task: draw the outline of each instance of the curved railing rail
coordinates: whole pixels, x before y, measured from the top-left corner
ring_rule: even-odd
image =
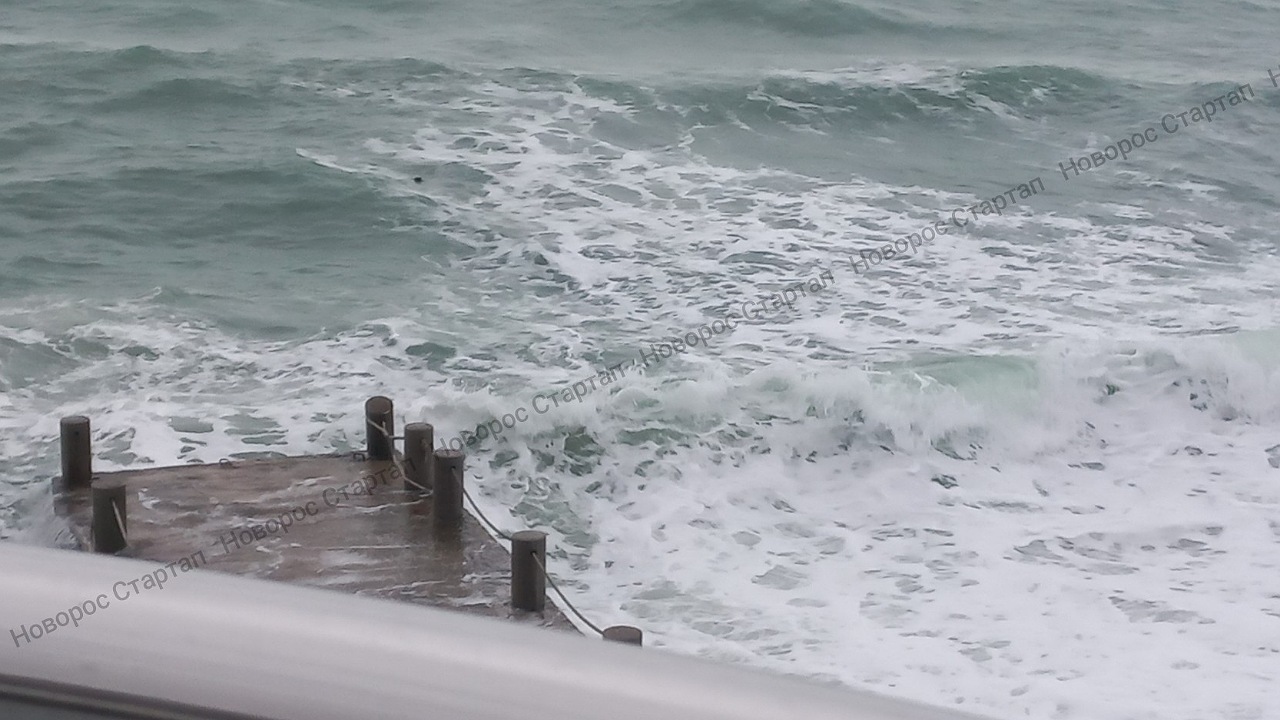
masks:
[[[65,717],[67,708],[123,709],[110,717],[260,720],[421,720],[428,717],[455,720],[773,720],[977,720],[975,716],[840,687],[662,652],[643,652],[611,642],[587,642],[573,635],[451,611],[214,572],[188,572],[157,589],[117,593],[120,578],[153,576],[157,564],[129,558],[21,546],[5,541],[0,544],[0,618],[27,639],[0,642],[0,717],[54,716],[38,710],[55,703]],[[93,613],[63,624],[70,608],[94,608]]]

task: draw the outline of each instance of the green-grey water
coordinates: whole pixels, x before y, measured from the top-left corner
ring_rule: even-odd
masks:
[[[432,420],[446,439],[522,409],[530,419],[466,450],[476,499],[508,530],[533,525],[551,530],[557,572],[593,617],[643,626],[656,645],[1010,717],[1265,717],[1278,709],[1265,678],[1277,671],[1275,575],[1280,530],[1277,287],[1276,5],[1261,3],[859,3],[843,1],[515,2],[54,2],[0,3],[0,535],[14,542],[67,545],[48,496],[59,416],[91,415],[99,468],[343,450],[361,445],[360,405],[369,394],[394,395],[402,420]],[[635,364],[661,344],[824,272],[821,289],[647,369]],[[949,229],[917,252],[860,271],[850,261],[929,225]],[[1158,139],[1078,176],[1059,167],[1150,129]],[[994,215],[953,214],[1038,178],[1037,192]],[[545,399],[621,363],[626,377],[551,407]],[[1167,118],[1210,104],[1214,118],[1169,127]]]

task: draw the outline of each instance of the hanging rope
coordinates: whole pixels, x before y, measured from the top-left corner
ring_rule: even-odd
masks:
[[[547,571],[541,559],[536,553],[531,553],[535,562],[541,570],[548,583],[560,598],[564,605],[570,609],[581,621],[595,632],[603,637],[605,633],[600,628],[585,617],[568,599],[555,583],[553,579]]]
[[[112,508],[119,531],[126,544],[128,546],[129,540],[123,519],[117,506],[112,502]],[[92,550],[97,551],[97,540],[95,532],[94,524],[90,522],[89,535],[89,545]]]
[[[389,434],[385,428],[369,420],[365,419],[368,426],[375,429],[389,440],[387,441],[392,444],[391,460],[399,471],[405,482],[425,493],[430,493],[429,489],[416,482],[411,478],[395,453],[394,444],[394,440],[403,440],[404,436],[393,436]]]
[[[533,558],[547,582],[562,602],[581,622],[600,636],[604,637],[604,631],[578,610],[556,583],[537,554],[533,552]],[[501,530],[483,513],[462,482],[461,469],[454,468],[454,473],[465,498],[475,515],[496,537],[511,542],[511,536]],[[432,492],[411,479],[396,455],[392,444],[392,461],[400,471],[406,482],[425,492]],[[391,436],[384,427],[366,419],[367,426],[374,428],[391,442],[404,439],[404,436]]]
[[[511,537],[507,534],[503,532],[485,516],[464,486],[463,489],[463,495],[469,503],[476,516],[487,526],[494,535],[504,540],[510,541]]]
[[[112,508],[117,524],[119,530],[127,545],[128,543],[128,534],[126,530],[125,523],[120,513],[119,508],[115,503],[112,503]]]
[[[563,603],[579,620],[598,634],[604,635],[603,631],[580,612],[560,589],[547,571],[537,553],[532,553],[534,561],[538,566],[549,584]],[[510,541],[511,537],[496,527],[483,513],[479,508],[477,504],[464,487],[463,494],[478,518],[498,537],[504,540]]]

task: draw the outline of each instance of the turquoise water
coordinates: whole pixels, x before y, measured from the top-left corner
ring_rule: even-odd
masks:
[[[1255,3],[893,4],[724,0],[606,3],[294,2],[0,4],[0,536],[34,544],[65,545],[47,499],[59,416],[92,415],[99,468],[343,450],[362,445],[359,408],[369,394],[394,395],[401,420],[431,420],[450,438],[622,363],[628,374],[468,449],[476,499],[505,526],[551,529],[557,572],[593,617],[642,626],[659,646],[1012,717],[1256,717],[1280,711],[1264,679],[1280,670],[1280,648],[1262,641],[1280,608],[1261,578],[1275,577],[1280,529],[1280,343],[1276,331],[1278,197],[1274,6]],[[827,271],[826,288],[640,373],[639,352]],[[856,272],[849,260],[938,221],[951,230],[913,256]],[[1058,166],[1153,127],[1158,140],[1069,180]],[[951,214],[1036,178],[1044,190],[962,229]],[[1170,132],[1161,120],[1232,92],[1249,83],[1249,100]]]

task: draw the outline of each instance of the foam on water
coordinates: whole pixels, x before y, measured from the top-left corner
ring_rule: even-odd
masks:
[[[1060,347],[1031,358],[953,358],[882,368],[813,368],[783,360],[742,374],[709,362],[631,377],[578,403],[538,416],[472,456],[473,486],[484,509],[508,529],[529,525],[552,529],[556,571],[586,612],[599,621],[639,623],[657,646],[811,675],[1011,717],[1023,712],[1052,717],[1167,717],[1170,704],[1193,716],[1225,712],[1218,698],[1231,697],[1242,718],[1270,707],[1268,671],[1280,649],[1260,631],[1280,615],[1269,581],[1280,563],[1280,487],[1276,483],[1280,346],[1274,332],[1107,346],[1100,350]],[[443,429],[467,427],[529,400],[454,389],[422,368],[400,369],[395,348],[428,329],[403,322],[394,336],[371,326],[341,337],[284,346],[252,346],[197,326],[183,329],[143,316],[144,325],[99,322],[70,332],[121,349],[147,343],[139,359],[91,366],[52,384],[68,403],[52,408],[19,392],[3,410],[4,452],[36,476],[50,470],[41,444],[56,435],[56,416],[75,409],[95,416],[103,466],[215,459],[253,450],[296,452],[350,448],[361,398],[387,386],[404,391],[408,418],[431,418]],[[70,399],[84,384],[118,383],[121,398],[86,404]],[[13,508],[23,517],[40,518],[35,493]],[[117,312],[146,313],[138,304]]]
[[[1222,696],[1263,713],[1270,704],[1266,678],[1280,647],[1258,631],[1274,622],[1280,607],[1265,578],[1276,572],[1280,493],[1274,474],[1277,375],[1274,355],[1265,363],[1246,360],[1219,340],[1179,349],[1127,349],[1102,357],[1071,353],[1043,359],[1019,394],[1004,371],[967,389],[913,390],[904,383],[882,384],[857,372],[760,378],[754,390],[786,382],[786,401],[760,402],[755,418],[735,410],[743,397],[762,398],[745,387],[726,387],[700,407],[703,440],[635,448],[605,436],[604,485],[587,504],[597,540],[575,572],[598,614],[635,619],[672,647],[906,693],[935,702],[979,707],[1001,716],[1162,717],[1170,704],[1193,716],[1220,713]],[[1194,673],[1195,683],[1177,682],[1181,673]]]
[[[432,187],[431,217],[493,241],[477,248],[512,271],[499,285],[520,283],[534,267],[510,260],[512,255],[547,259],[579,297],[628,331],[614,337],[641,337],[654,330],[676,331],[742,299],[828,267],[845,267],[855,252],[919,230],[982,197],[869,181],[854,174],[838,183],[775,169],[744,170],[708,162],[697,123],[651,94],[626,104],[585,91],[581,82],[555,80],[512,87],[490,82],[473,95],[426,114],[427,125],[406,145],[371,139],[366,148],[393,166],[467,169],[481,184]],[[1001,217],[984,217],[974,233],[952,228],[920,257],[861,277],[843,271],[833,299],[820,301],[803,316],[841,315],[840,336],[821,339],[846,346],[855,322],[861,347],[878,350],[886,344],[930,342],[949,349],[998,338],[1028,345],[1074,332],[1092,338],[1114,333],[1193,332],[1243,325],[1265,327],[1275,315],[1275,260],[1268,240],[1249,241],[1266,223],[1280,218],[1241,214],[1233,225],[1203,220],[1185,210],[1221,201],[1216,187],[1183,183],[1153,202],[1080,204],[1070,216],[1025,204]],[[385,178],[386,170],[376,162],[362,172]],[[1267,252],[1241,264],[1234,261],[1250,250]],[[1223,287],[1221,273],[1234,275],[1230,287]],[[645,321],[672,321],[670,329]],[[1228,248],[1217,240],[1241,240]],[[630,127],[629,137],[614,128]]]
[[[949,236],[912,261],[859,278],[839,262],[860,247],[917,230],[949,209],[981,198],[849,178],[841,183],[706,162],[695,124],[651,147],[602,140],[600,127],[665,110],[660,99],[620,106],[572,85],[548,91],[490,84],[477,99],[450,106],[488,130],[480,137],[432,117],[407,146],[375,140],[367,149],[394,164],[469,167],[487,176],[483,199],[433,207],[471,228],[502,228],[484,256],[544,257],[568,282],[575,321],[568,329],[540,328],[568,357],[602,355],[705,322],[741,299],[835,266],[837,283],[793,314],[740,329],[714,349],[687,356],[564,411],[521,427],[475,471],[487,511],[516,508],[511,525],[553,526],[564,555],[563,574],[595,617],[641,624],[665,647],[755,663],[1008,716],[1157,717],[1221,713],[1250,718],[1271,708],[1266,680],[1280,647],[1257,638],[1280,610],[1261,578],[1275,575],[1279,493],[1272,478],[1277,416],[1275,333],[1196,339],[1200,333],[1269,327],[1275,316],[1275,258],[1268,253],[1238,264],[1211,240],[1248,235],[1244,230],[1156,212],[1150,203],[1081,204],[1070,214],[1025,208],[985,223],[979,233]],[[577,379],[503,362],[535,388]],[[1173,206],[1215,199],[1217,188],[1182,184]],[[491,404],[462,418],[468,426],[512,408]],[[535,324],[543,308],[509,307],[503,313]],[[622,315],[585,336],[572,329]],[[1237,346],[1243,339],[1266,350],[1251,357]]]
[[[655,646],[794,672],[1006,717],[1102,718],[1263,717],[1280,710],[1270,688],[1280,649],[1267,631],[1280,617],[1274,583],[1280,539],[1280,341],[1276,334],[1275,207],[1248,205],[1214,178],[1177,171],[1178,158],[1152,154],[1143,168],[1065,181],[1021,163],[955,191],[887,179],[873,156],[845,166],[824,155],[851,115],[881,123],[886,151],[915,141],[891,131],[894,119],[917,114],[956,136],[988,124],[1007,129],[1006,147],[1039,147],[1041,129],[1026,119],[1028,95],[989,93],[949,69],[906,67],[779,75],[754,84],[682,79],[646,84],[518,68],[480,74],[411,62],[388,72],[323,63],[281,71],[275,81],[295,98],[321,96],[331,112],[358,105],[413,120],[411,132],[376,126],[357,140],[316,136],[293,144],[298,162],[340,183],[367,187],[400,212],[375,240],[411,238],[410,254],[369,241],[367,273],[417,262],[416,278],[358,320],[283,339],[223,324],[172,289],[100,305],[38,296],[0,306],[0,452],[16,483],[2,501],[4,533],[30,542],[61,543],[44,494],[60,415],[93,416],[100,468],[215,460],[250,452],[306,453],[349,450],[362,444],[360,405],[369,394],[393,394],[404,419],[430,419],[447,438],[620,362],[628,371],[617,383],[539,414],[470,451],[469,472],[478,502],[507,529],[532,526],[551,531],[553,570],[591,618],[641,625]],[[1050,190],[965,232],[953,229],[915,257],[856,274],[849,259],[1040,173]],[[830,282],[797,303],[642,372],[632,364],[655,343],[741,309],[741,303],[829,271]]]

